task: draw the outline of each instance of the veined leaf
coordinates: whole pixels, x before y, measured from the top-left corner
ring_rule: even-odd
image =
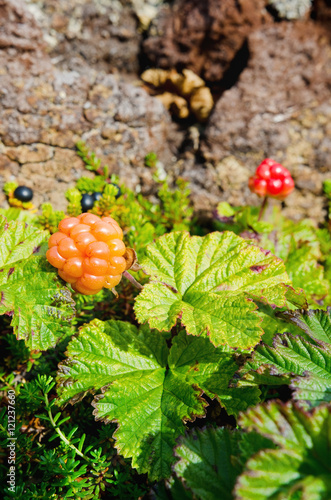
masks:
[[[262,344],[257,347],[252,357],[240,371],[244,375],[237,385],[244,386],[258,384],[268,384],[272,385],[289,384],[294,391],[293,397],[297,400],[306,401],[315,406],[323,402],[331,402],[331,344],[324,340],[331,338],[331,330],[330,311],[308,311],[304,313],[297,310],[286,314],[293,319],[293,326],[301,330],[305,337],[286,334],[276,336],[272,346]],[[314,338],[309,338],[309,333]],[[293,374],[298,376],[293,378]]]
[[[125,457],[132,457],[132,464],[141,472],[148,472],[152,480],[170,476],[173,459],[173,448],[177,437],[185,431],[184,421],[203,415],[206,403],[201,397],[203,390],[211,397],[217,396],[230,413],[236,414],[239,410],[257,402],[259,392],[245,389],[228,389],[229,383],[238,367],[230,354],[211,345],[207,339],[194,337],[188,338],[184,331],[174,338],[172,348],[168,348],[164,336],[145,325],[138,330],[135,326],[119,321],[102,322],[95,320],[81,329],[79,336],[69,343],[66,362],[62,364],[58,377],[59,404],[78,401],[89,391],[93,393],[101,389],[103,393],[95,396],[93,404],[96,418],[106,421],[118,421],[119,427],[115,434],[119,451]]]
[[[11,324],[18,339],[24,339],[27,346],[34,350],[44,350],[54,345],[68,333],[68,322],[72,317],[74,312],[73,303],[69,290],[61,285],[52,267],[46,263],[46,259],[38,254],[40,246],[46,239],[48,232],[40,230],[21,221],[15,221],[7,222],[5,218],[0,215],[0,314],[6,314],[13,317]]]
[[[204,500],[233,500],[232,492],[237,477],[242,471],[247,458],[264,448],[274,447],[271,441],[255,433],[244,433],[237,431],[232,432],[225,428],[207,428],[201,431],[197,430],[180,439],[181,443],[176,449],[176,455],[181,459],[175,466],[175,471],[178,476],[183,479],[186,485],[192,489],[197,498]]]
[[[257,344],[263,332],[253,299],[269,303],[282,308],[285,304],[286,284],[290,283],[283,262],[268,252],[249,244],[241,238],[230,232],[220,233],[215,232],[203,237],[190,237],[188,233],[172,233],[166,235],[147,247],[146,256],[141,265],[151,277],[152,283],[147,284],[136,299],[135,310],[139,322],[148,321],[151,327],[161,330],[170,330],[179,318],[189,334],[207,336],[215,346],[226,344],[232,347],[247,349]]]
[[[28,258],[46,238],[48,234],[46,231],[42,231],[32,226],[27,225],[25,222],[7,222],[6,218],[0,215],[0,270],[5,269],[1,272],[6,272],[5,268],[9,268],[19,261]]]
[[[240,424],[249,430],[253,430],[272,440],[281,449],[261,451],[248,460],[245,470],[238,479],[235,491],[235,500],[264,500],[269,499],[276,500],[301,499],[328,500],[331,495],[331,467],[330,458],[331,436],[331,408],[327,406],[320,406],[311,412],[306,412],[291,403],[283,404],[273,402],[266,405],[260,405],[250,410],[240,418]]]
[[[306,334],[320,343],[320,341],[331,345],[331,308],[329,306],[327,311],[317,310],[299,311],[287,311],[282,313],[286,320],[302,330]]]
[[[54,345],[68,333],[69,322],[74,314],[74,303],[68,289],[62,286],[55,273],[44,257],[34,256],[16,265],[14,273],[0,273],[0,287],[1,293],[0,314],[7,314],[13,317],[11,324],[18,340],[24,339],[27,346],[34,350],[45,350]]]

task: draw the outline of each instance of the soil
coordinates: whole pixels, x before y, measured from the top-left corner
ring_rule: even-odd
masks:
[[[289,168],[295,180],[297,189],[285,202],[285,213],[295,220],[308,216],[320,223],[326,215],[325,200],[322,194],[322,182],[331,176],[331,48],[330,44],[331,8],[329,0],[316,0],[310,9],[298,9],[298,18],[285,19],[267,0],[179,0],[163,3],[159,0],[14,0],[0,0],[0,190],[9,179],[34,188],[34,205],[49,201],[58,209],[66,209],[64,193],[81,175],[89,175],[75,151],[75,143],[82,139],[130,187],[153,197],[156,188],[151,169],[143,165],[146,154],[156,152],[172,183],[179,174],[190,181],[193,203],[197,213],[208,217],[219,201],[224,200],[234,204],[259,203],[259,199],[248,191],[247,180],[264,157],[272,157]],[[157,98],[144,87],[139,76],[146,67],[191,69],[205,80],[213,92],[215,107],[206,123],[200,124],[193,120],[175,121]],[[0,193],[0,206],[6,206],[5,196]]]

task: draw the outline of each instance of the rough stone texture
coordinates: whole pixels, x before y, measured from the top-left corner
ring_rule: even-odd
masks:
[[[327,30],[331,30],[331,0],[315,0],[313,6],[312,14],[315,19],[324,25],[329,29]]]
[[[125,83],[116,75],[108,75],[91,70],[85,76],[76,71],[64,71],[54,68],[43,44],[41,33],[32,16],[19,0],[0,0],[0,30],[1,34],[0,65],[0,191],[7,180],[15,180],[34,189],[35,195],[33,202],[37,206],[44,201],[51,201],[58,210],[66,206],[64,192],[79,176],[87,174],[82,162],[75,152],[75,142],[84,139],[102,160],[109,164],[111,172],[119,174],[129,187],[140,189],[146,193],[152,192],[154,185],[150,170],[142,164],[146,154],[154,150],[166,167],[173,162],[173,154],[168,142],[173,128],[169,115],[158,100],[149,96],[141,87]],[[0,192],[0,205],[4,205],[4,195]]]
[[[205,159],[213,165],[219,187],[224,193],[221,198],[233,202],[257,203],[257,198],[247,189],[247,179],[264,157],[272,157],[290,169],[298,188],[285,202],[285,214],[293,218],[308,216],[321,221],[324,216],[322,192],[322,180],[331,177],[331,109],[330,95],[331,83],[331,47],[325,32],[314,23],[279,23],[260,29],[249,37],[250,60],[247,69],[243,72],[237,85],[223,94],[216,106],[207,128],[202,149]]]
[[[166,68],[174,67],[178,70],[189,68],[206,80],[212,82],[222,79],[238,51],[242,49],[249,33],[265,22],[271,21],[271,17],[265,9],[265,0],[175,0],[173,7],[164,6],[152,24],[148,38],[142,44],[151,66]]]
[[[274,10],[276,14],[279,18],[291,20],[298,19],[302,19],[306,17],[309,13],[312,6],[312,0],[268,0],[268,5]]]
[[[59,68],[82,72],[89,71],[91,67],[98,71],[127,73],[138,72],[141,35],[138,30],[138,19],[130,2],[125,0],[38,0],[28,0],[28,8],[38,21],[42,29],[45,40],[48,46],[48,50],[54,64]]]

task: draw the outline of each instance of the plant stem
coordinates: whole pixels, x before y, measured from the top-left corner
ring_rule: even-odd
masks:
[[[54,421],[52,413],[47,394],[44,394],[46,407],[46,410],[48,414],[49,419],[55,431],[63,442],[69,447],[77,454],[85,460],[90,464],[93,464],[93,461],[81,452],[77,447],[72,444],[59,428]]]
[[[262,218],[266,209],[268,202],[268,198],[266,195],[263,200],[261,205],[258,217],[257,221],[258,220],[259,222]]]
[[[143,289],[143,287],[131,274],[126,271],[124,271],[123,274],[132,284],[134,286],[138,289],[141,290]]]

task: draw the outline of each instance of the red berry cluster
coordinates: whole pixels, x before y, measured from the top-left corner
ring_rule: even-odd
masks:
[[[123,256],[126,250],[123,240],[123,232],[115,220],[110,217],[101,217],[88,213],[84,213],[76,217],[63,218],[58,227],[59,231],[51,236],[48,243],[49,249],[46,253],[46,257],[50,264],[57,268],[60,277],[72,286],[75,291],[87,295],[97,294],[103,287],[113,288],[120,282],[122,275],[126,268],[126,261]]]
[[[289,195],[294,190],[294,182],[289,171],[280,164],[271,159],[267,158],[259,165],[254,176],[249,179],[249,186],[250,190],[260,196],[265,197],[265,196],[283,199]]]

